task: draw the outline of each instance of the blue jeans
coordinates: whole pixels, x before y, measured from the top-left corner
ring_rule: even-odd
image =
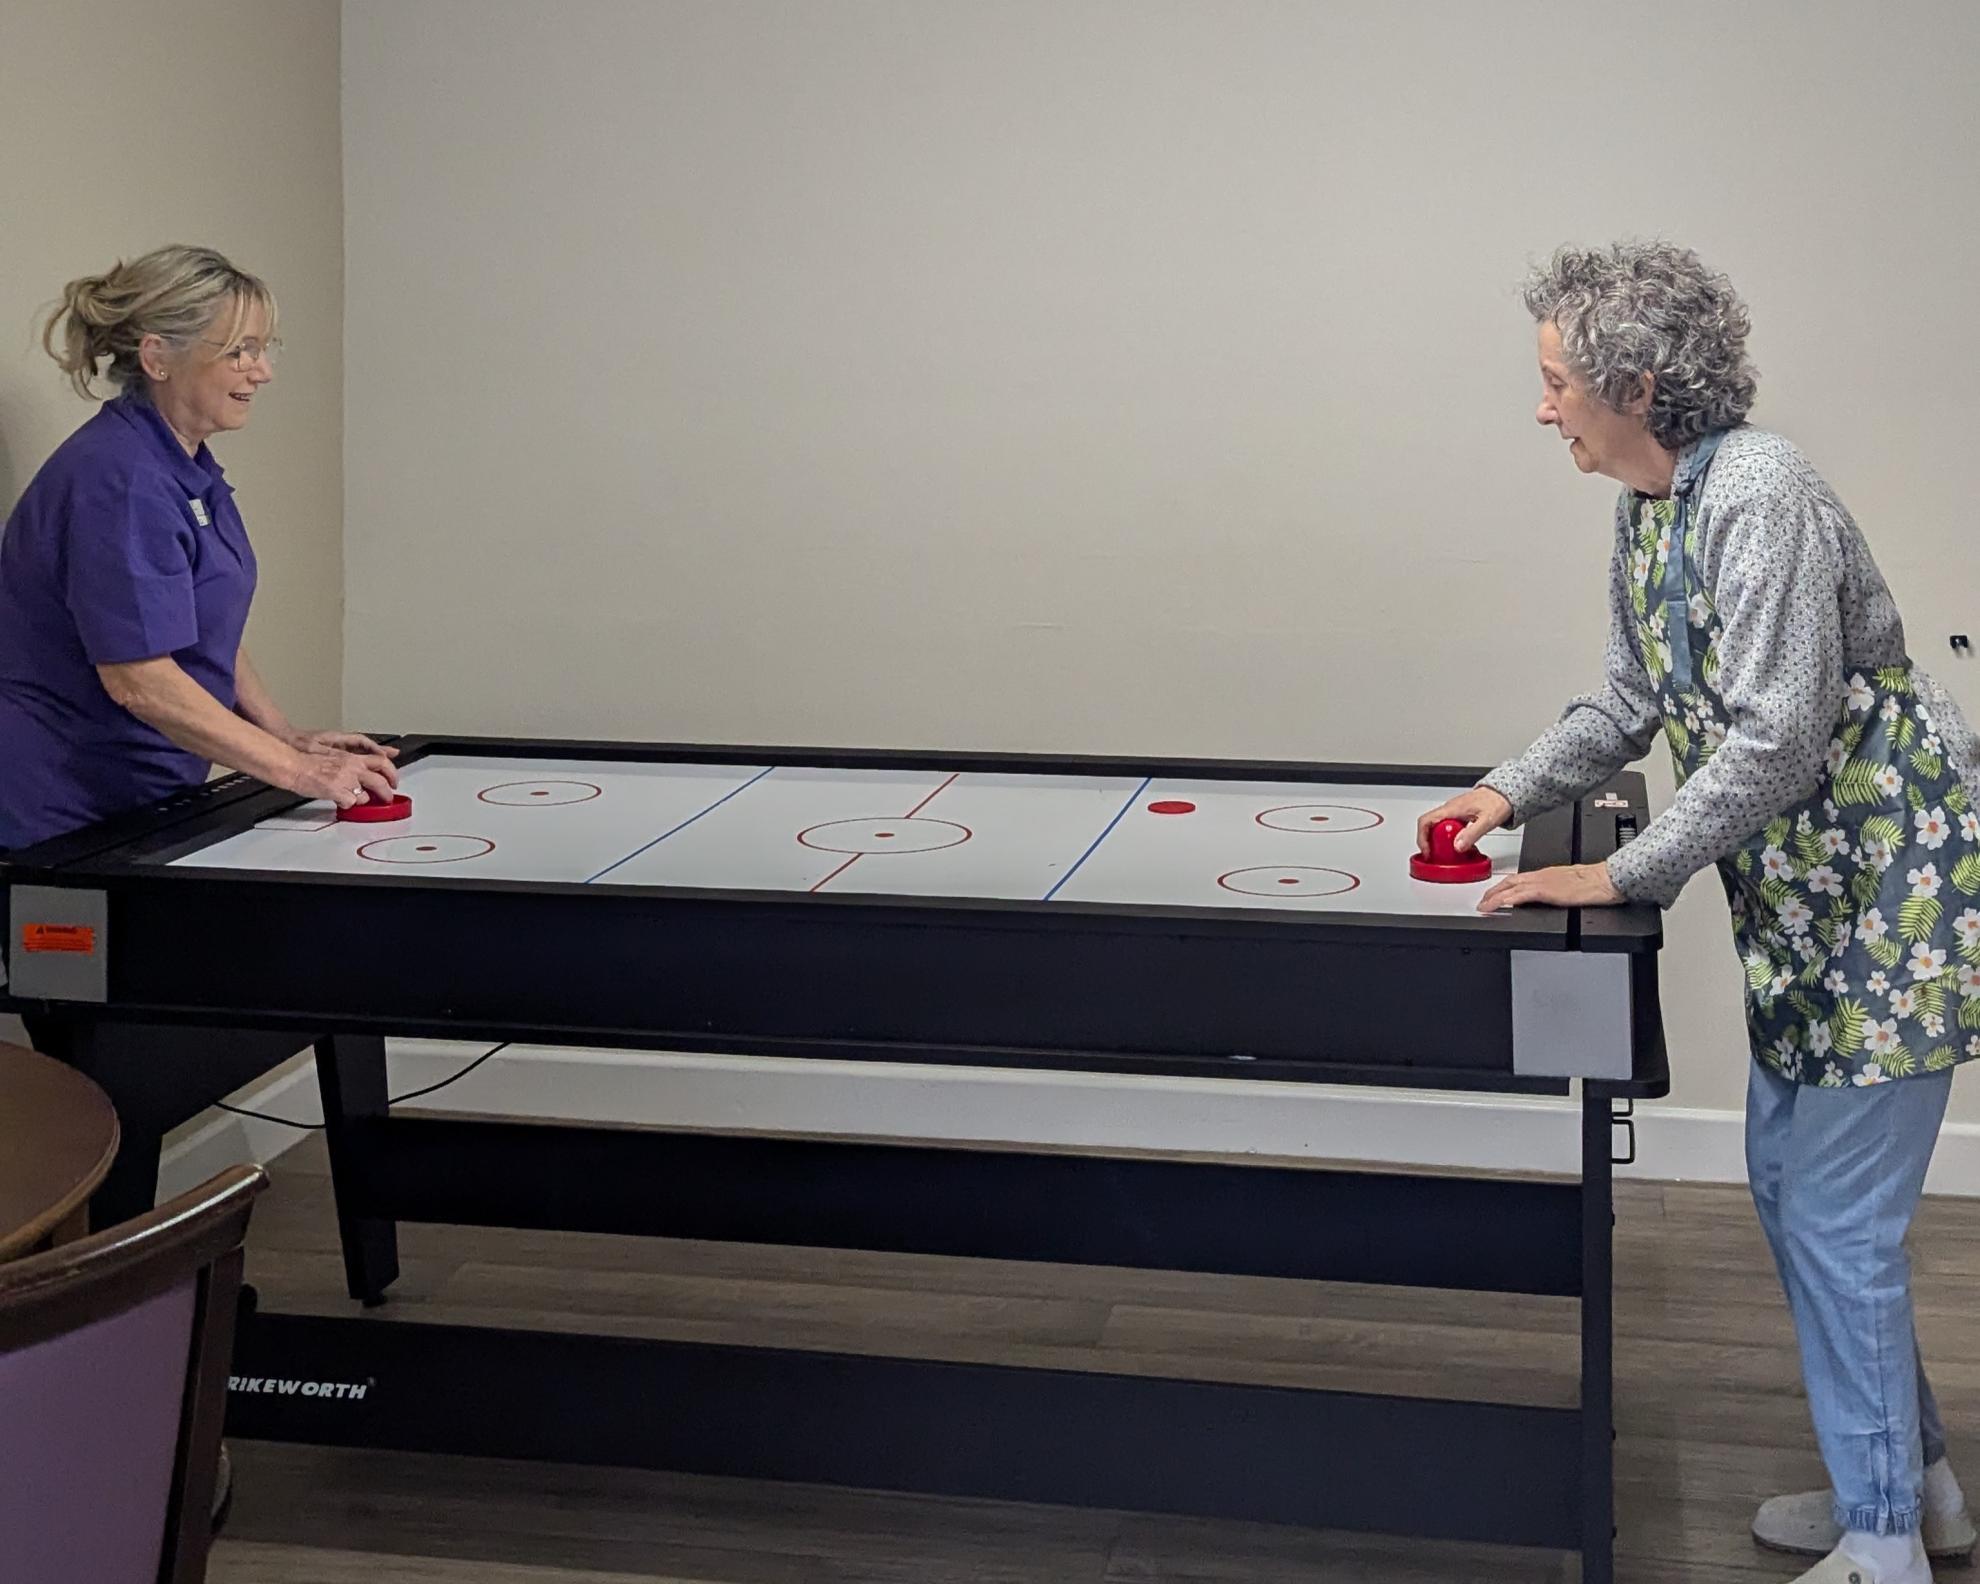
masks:
[[[1951,1069],[1870,1086],[1823,1089],[1785,1080],[1755,1060],[1751,1065],[1746,1124],[1746,1151],[1751,1191],[1783,1283],[1796,1330],[1811,1418],[1836,1498],[1836,1519],[1847,1529],[1883,1534],[1911,1532],[1921,1523],[1922,1470],[1946,1451],[1943,1425],[1922,1365],[1915,1337],[1908,1257],[1904,1246],[1949,1098]]]

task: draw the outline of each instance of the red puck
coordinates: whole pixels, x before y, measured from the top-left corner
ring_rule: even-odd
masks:
[[[1148,804],[1148,812],[1161,815],[1180,815],[1195,812],[1196,806],[1193,802],[1179,800],[1165,800]]]
[[[378,823],[406,819],[412,814],[412,802],[409,796],[397,794],[388,802],[365,801],[339,810],[337,817],[340,821],[358,823]]]

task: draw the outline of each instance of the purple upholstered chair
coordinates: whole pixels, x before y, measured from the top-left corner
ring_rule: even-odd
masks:
[[[199,1584],[203,1581],[245,1232],[253,1199],[267,1183],[259,1167],[232,1167],[202,1187],[127,1223],[0,1268],[0,1576],[33,1584]]]

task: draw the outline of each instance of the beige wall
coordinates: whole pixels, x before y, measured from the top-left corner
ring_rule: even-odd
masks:
[[[279,297],[288,358],[248,432],[217,443],[262,560],[262,580],[248,636],[259,668],[296,720],[333,724],[340,716],[342,632],[342,222],[339,129],[339,21],[337,0],[260,0],[250,8],[217,0],[61,0],[0,0],[0,361],[0,511],[9,508],[48,453],[94,409],[76,398],[37,342],[35,319],[70,279],[171,240],[210,244],[269,281]]]
[[[1949,661],[1946,633],[1979,630],[1969,466],[1980,343],[1970,263],[1980,239],[1980,9],[1963,0],[1886,6],[1869,29],[1855,0],[1607,6],[924,0],[537,5],[351,0],[344,31],[347,282],[347,699],[375,728],[1484,762],[1522,746],[1597,669],[1610,498],[1533,425],[1532,335],[1512,292],[1525,261],[1561,240],[1666,233],[1731,271],[1755,308],[1764,421],[1799,441],[1863,519],[1910,619],[1915,651],[1980,715],[1974,670]],[[1702,880],[1672,918],[1666,996],[1681,1102],[1736,1107],[1745,1064],[1723,909]]]

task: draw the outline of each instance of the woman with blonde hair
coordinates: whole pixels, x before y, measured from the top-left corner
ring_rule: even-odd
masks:
[[[247,426],[255,399],[274,377],[276,302],[266,285],[210,249],[172,245],[69,283],[44,332],[44,345],[86,400],[103,376],[118,392],[56,450],[29,484],[0,533],[0,850],[19,849],[201,784],[213,763],[340,807],[393,795],[393,752],[360,734],[297,729],[256,674],[242,639],[258,576],[254,551],[209,439]],[[213,1078],[202,1070],[147,1089],[117,1083],[125,1143],[105,1190],[128,1214],[151,1199],[161,1130],[217,1096],[198,1087]],[[27,1019],[35,1046],[91,1070],[89,1059],[58,1020]],[[212,1521],[219,1527],[231,1494],[231,1466],[223,1448]]]
[[[44,345],[86,399],[103,376],[118,392],[54,452],[28,485],[0,535],[0,803],[0,851],[23,847],[198,785],[216,764],[340,807],[389,796],[396,781],[390,752],[361,734],[297,729],[284,715],[254,669],[242,640],[258,572],[233,492],[206,442],[247,426],[255,400],[274,377],[276,305],[268,286],[209,249],[173,245],[69,283],[45,330]]]

